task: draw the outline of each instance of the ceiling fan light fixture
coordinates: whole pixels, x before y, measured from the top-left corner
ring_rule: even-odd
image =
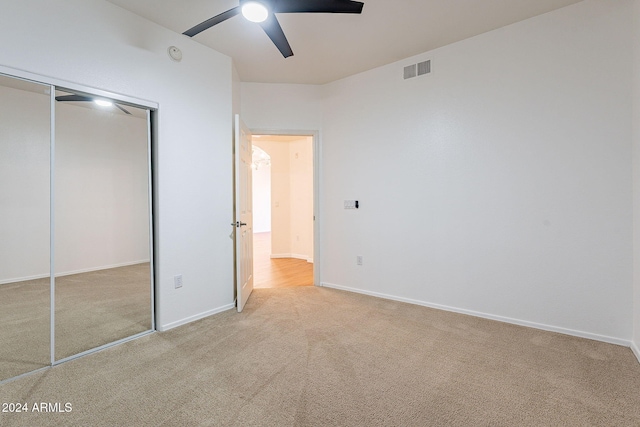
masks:
[[[100,99],[95,99],[94,102],[98,105],[102,107],[108,107],[113,105],[113,103],[112,102]]]
[[[249,21],[258,23],[263,22],[268,18],[269,12],[268,8],[264,4],[260,2],[254,1],[250,1],[245,3],[242,7],[242,15]]]

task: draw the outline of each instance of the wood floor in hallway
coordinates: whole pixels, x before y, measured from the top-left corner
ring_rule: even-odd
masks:
[[[270,259],[271,249],[271,233],[254,233],[254,288],[270,288],[300,286],[313,286],[313,264],[304,260],[288,258],[274,259]]]

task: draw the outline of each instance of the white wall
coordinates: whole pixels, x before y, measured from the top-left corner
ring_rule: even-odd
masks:
[[[634,40],[633,95],[633,113],[632,117],[633,125],[633,149],[634,171],[633,179],[634,189],[634,234],[633,238],[634,248],[634,287],[633,308],[634,314],[633,343],[632,348],[640,362],[640,0],[634,0],[633,5],[634,31],[633,42]]]
[[[91,109],[70,103],[56,102],[55,198],[55,275],[89,271],[150,261],[149,239],[147,119],[101,109]]]
[[[322,123],[322,86],[255,83],[242,83],[241,90],[241,107],[242,117],[247,126],[253,130],[296,130],[313,131],[321,129]]]
[[[149,261],[147,120],[103,110],[93,110],[70,104],[56,103],[56,204],[55,215],[56,255],[56,273],[61,274],[94,270]],[[1,162],[2,188],[1,206],[2,212],[0,250],[3,254],[0,266],[0,284],[49,275],[49,202],[50,97],[46,95],[0,87],[2,110]]]
[[[0,86],[0,219],[0,284],[37,277],[43,277],[49,275],[50,197],[50,96],[43,91],[39,93]]]
[[[103,0],[21,0],[3,4],[3,24],[0,28],[0,39],[12,41],[0,46],[0,65],[14,68],[152,101],[159,103],[156,163],[156,186],[155,199],[158,325],[163,329],[230,307],[233,302],[232,240],[228,238],[232,213],[231,149],[232,81],[232,60],[189,39],[136,16]],[[173,44],[184,51],[181,63],[172,62],[165,51]],[[183,274],[184,286],[176,291],[172,285],[175,274]]]
[[[290,174],[289,149],[288,144],[276,141],[272,141],[267,138],[262,138],[258,141],[254,140],[254,145],[264,150],[271,158],[270,176],[271,192],[270,202],[271,206],[271,254],[277,256],[283,256],[283,254],[290,254],[291,229],[290,225],[291,221],[290,214],[291,209],[290,190]]]
[[[232,63],[232,115],[234,116],[241,113],[241,86],[242,84],[238,73],[236,67]]]
[[[252,180],[253,186],[252,190],[253,198],[253,227],[254,233],[260,233],[271,232],[271,167],[270,165],[260,165],[257,170],[252,170]]]
[[[630,2],[587,1],[328,85],[325,92],[323,134],[323,281],[330,284],[504,319],[617,342],[628,342],[631,337],[632,231],[630,113],[631,105],[631,33]],[[432,74],[405,81],[401,78],[404,66],[428,59],[432,61]],[[343,199],[360,199],[361,210],[344,211]],[[356,255],[364,256],[364,266],[356,266]]]
[[[319,98],[316,86],[243,84],[242,111],[250,128],[302,128],[311,124],[319,101],[322,105],[321,210],[322,283],[331,285],[619,343],[628,343],[632,335],[632,312],[631,89],[631,2],[587,1],[393,64],[323,86]],[[431,58],[432,74],[406,81],[402,79],[403,66]],[[300,95],[290,106],[270,103],[277,93]],[[360,200],[360,210],[343,210],[344,199]],[[364,266],[356,266],[356,255],[364,256]]]
[[[312,137],[305,137],[300,140],[289,142],[290,183],[290,202],[291,234],[290,251],[293,257],[313,262],[313,146]]]

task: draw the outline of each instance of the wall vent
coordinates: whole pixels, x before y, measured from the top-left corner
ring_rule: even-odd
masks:
[[[422,62],[404,67],[404,79],[414,78],[414,77],[423,75],[431,73],[431,60],[427,60]]]
[[[426,60],[428,61],[421,62],[417,64],[417,72],[418,76],[430,73],[431,71],[431,64],[430,60]]]
[[[415,64],[408,66],[404,67],[404,79],[408,79],[411,78],[416,77],[416,64]]]

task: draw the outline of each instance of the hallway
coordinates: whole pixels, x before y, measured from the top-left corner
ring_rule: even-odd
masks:
[[[303,260],[290,258],[270,259],[271,247],[271,233],[254,233],[254,288],[273,288],[297,286],[313,286],[313,264]]]

